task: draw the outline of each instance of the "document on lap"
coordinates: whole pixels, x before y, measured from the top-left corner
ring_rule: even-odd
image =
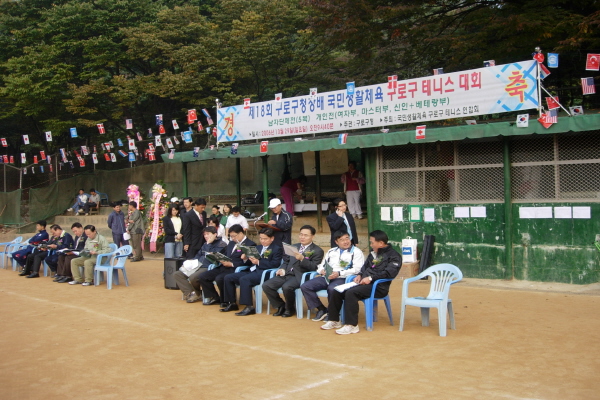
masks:
[[[354,282],[350,282],[348,283],[336,286],[335,289],[337,291],[341,293],[353,287],[358,285],[358,284]]]

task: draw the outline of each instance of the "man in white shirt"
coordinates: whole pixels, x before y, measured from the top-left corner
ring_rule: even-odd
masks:
[[[364,256],[361,250],[353,245],[348,234],[343,232],[338,231],[334,233],[334,239],[337,246],[328,251],[319,265],[317,269],[318,276],[313,279],[307,281],[300,287],[304,296],[309,309],[317,309],[316,315],[313,321],[320,321],[326,318],[328,314],[327,309],[320,300],[317,294],[318,291],[327,289],[329,300],[336,286],[345,283],[346,276],[357,275],[364,263]],[[326,263],[332,268],[333,272],[329,275],[325,276],[325,267]]]
[[[238,224],[242,226],[245,233],[249,226],[246,218],[241,214],[241,210],[239,206],[234,206],[231,210],[231,215],[228,216],[226,226],[225,225],[226,231],[226,236],[229,237],[229,228],[234,225]]]
[[[90,189],[90,195],[87,202],[84,204],[83,209],[85,213],[85,215],[89,215],[89,212],[90,208],[94,207],[98,207],[100,203],[100,198],[99,193],[98,195],[94,188]]]
[[[78,214],[81,208],[87,203],[88,199],[88,195],[86,194],[85,193],[83,189],[79,189],[78,195],[76,198],[75,204],[70,208],[66,211],[74,211],[75,214]]]

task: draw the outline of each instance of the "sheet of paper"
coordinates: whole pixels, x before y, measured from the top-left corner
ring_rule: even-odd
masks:
[[[535,218],[542,219],[549,219],[553,218],[552,209],[552,207],[536,207],[534,208],[535,212]]]
[[[392,208],[393,212],[393,221],[403,221],[403,207],[394,207]]]
[[[410,207],[410,220],[413,221],[420,221],[421,219],[420,211],[420,207],[416,206],[418,207]]]
[[[590,219],[591,217],[591,209],[588,205],[587,207],[583,206],[585,207],[574,207],[572,208],[573,212],[573,218],[580,219]]]
[[[469,207],[455,207],[454,210],[454,217],[457,218],[469,218],[470,216]]]
[[[535,217],[535,208],[533,207],[520,207],[519,210],[519,218],[524,219],[536,218]]]
[[[472,219],[473,218],[485,218],[487,217],[486,212],[486,207],[484,206],[478,206],[474,207],[470,207],[470,211]]]
[[[384,221],[389,221],[391,220],[390,211],[390,207],[382,207],[381,210],[381,220]]]
[[[572,211],[571,207],[554,207],[554,217],[557,219],[571,219],[572,217]]]
[[[435,209],[433,208],[424,208],[424,221],[427,222],[434,222],[435,220]]]

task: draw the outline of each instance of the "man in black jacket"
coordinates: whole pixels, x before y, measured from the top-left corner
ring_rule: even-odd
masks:
[[[204,243],[203,231],[207,224],[207,215],[205,211],[206,205],[206,201],[202,198],[198,198],[194,203],[191,211],[185,213],[182,219],[183,249],[186,255],[186,259],[193,259]]]
[[[243,227],[238,224],[230,226],[229,233],[231,239],[226,249],[225,255],[231,259],[231,262],[223,262],[218,266],[208,271],[203,272],[199,277],[199,281],[202,287],[204,295],[204,305],[209,305],[221,303],[223,308],[228,305],[221,301],[224,297],[224,280],[226,276],[235,272],[236,268],[245,265],[251,267],[250,261],[242,259],[242,251],[238,248],[238,244],[246,246],[256,246],[256,244],[245,236]],[[216,292],[214,284],[215,280],[219,289],[219,293]]]
[[[256,313],[253,303],[252,291],[254,286],[259,285],[264,271],[268,269],[278,268],[281,263],[283,248],[274,244],[274,233],[272,229],[268,228],[263,228],[259,233],[260,241],[261,245],[255,246],[260,255],[259,258],[250,257],[251,267],[247,270],[227,275],[224,282],[224,300],[227,304],[226,307],[220,309],[221,312],[237,311],[239,308],[236,302],[236,284],[240,285],[240,304],[245,305],[245,309],[235,314],[241,316],[251,315]],[[261,299],[256,300],[261,302]]]
[[[279,199],[275,198],[270,200],[269,207],[273,213],[268,223],[279,230],[274,229],[275,235],[274,244],[282,248],[282,243],[291,244],[291,231],[293,223],[293,218],[291,214],[284,210],[283,210],[281,202]],[[283,256],[286,261],[288,256]]]
[[[263,284],[263,290],[270,301],[277,310],[272,316],[281,316],[285,318],[290,317],[296,314],[295,297],[295,290],[299,288],[302,276],[305,272],[315,271],[323,258],[324,252],[320,247],[313,243],[313,239],[316,232],[315,228],[309,225],[304,225],[300,230],[299,241],[301,242],[294,245],[298,252],[295,257],[289,256],[288,262],[283,264],[276,272],[276,276],[270,279]],[[285,299],[285,303],[281,298],[278,291],[281,287]]]
[[[39,277],[39,271],[42,263],[46,259],[48,259],[48,265],[53,273],[56,273],[57,267],[58,254],[55,251],[70,248],[73,244],[73,240],[72,236],[58,225],[55,224],[50,227],[50,230],[52,235],[49,241],[44,244],[44,247],[38,249],[27,256],[25,268],[20,275],[22,276],[26,275],[29,278],[35,278]]]
[[[328,307],[329,321],[320,327],[325,330],[336,329],[337,334],[350,334],[359,332],[358,321],[359,301],[370,297],[374,282],[380,279],[393,279],[398,275],[402,262],[401,255],[388,244],[388,237],[386,233],[380,230],[375,230],[369,234],[370,244],[372,251],[365,262],[360,272],[353,281],[358,285],[340,293],[336,290],[331,298],[331,302]],[[385,282],[378,285],[374,296],[378,298],[385,297],[388,293],[391,282]],[[339,316],[342,304],[344,308],[345,325],[342,327]]]
[[[78,253],[76,254],[71,251],[64,251],[59,253],[57,264],[57,275],[53,282],[64,283],[72,281],[71,264],[70,266],[71,260],[78,257]],[[78,222],[72,223],[71,229],[74,235],[73,244],[70,249],[79,252],[84,249],[85,243],[87,236],[85,235],[83,226]]]

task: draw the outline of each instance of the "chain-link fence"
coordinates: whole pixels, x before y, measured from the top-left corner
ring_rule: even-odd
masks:
[[[447,142],[412,144],[404,146],[383,148],[379,150],[378,177],[378,194],[380,203],[388,203],[409,202],[413,203],[470,202],[498,202],[503,200],[503,189],[504,191],[502,160],[502,141],[498,138],[482,140],[467,140],[459,142]]]
[[[600,201],[600,137],[598,131],[579,133],[566,133],[551,135],[523,137],[511,139],[511,161],[512,197],[515,202],[580,200],[585,201]]]

